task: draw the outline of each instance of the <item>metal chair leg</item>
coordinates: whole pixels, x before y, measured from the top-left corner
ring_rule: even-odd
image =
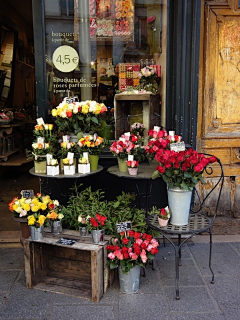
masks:
[[[176,296],[176,300],[179,300],[180,299],[179,292],[179,259],[178,252],[175,248],[175,264],[176,276],[175,280]]]
[[[211,265],[212,248],[212,236],[211,229],[209,229],[210,240],[209,244],[210,244],[209,261],[209,267],[212,274],[212,278],[211,283],[214,284],[214,275]]]

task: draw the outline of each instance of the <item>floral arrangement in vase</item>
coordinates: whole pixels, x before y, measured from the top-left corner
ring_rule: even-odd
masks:
[[[140,84],[142,84],[144,89],[151,92],[155,94],[157,93],[158,88],[155,78],[156,80],[157,75],[157,71],[154,67],[148,66],[146,66],[140,70],[139,76],[138,76],[140,80]]]
[[[52,210],[47,214],[46,218],[50,220],[51,221],[61,221],[64,217],[64,215],[60,212],[59,212],[56,210]]]
[[[133,175],[133,176],[137,175],[138,170],[139,162],[135,160],[131,161],[127,161],[127,164],[129,175]]]
[[[92,135],[88,135],[80,139],[78,143],[77,144],[79,147],[79,153],[81,154],[84,152],[89,152],[90,155],[98,155],[102,153],[105,146],[104,141],[104,139],[96,134]]]
[[[53,132],[53,129],[54,125],[52,124],[44,124],[38,125],[39,124],[35,125],[33,132],[34,136],[39,137],[45,137],[43,138],[51,137]]]
[[[158,253],[158,241],[148,234],[144,233],[143,234],[132,230],[118,234],[115,238],[112,238],[112,244],[107,246],[106,248],[108,252],[108,264],[110,265],[110,269],[113,269],[119,266],[123,268],[123,273],[128,273],[130,269],[137,265],[145,267],[147,262],[154,259],[154,255]]]
[[[78,223],[80,227],[86,227],[89,222],[90,218],[91,219],[90,215],[89,215],[82,214],[78,216]]]
[[[40,125],[39,124],[35,125],[33,132],[33,134],[36,138],[37,142],[35,143],[38,143],[38,139],[41,139],[41,144],[44,144],[45,142],[47,149],[48,147],[48,153],[54,154],[58,149],[58,143],[57,132],[55,129],[53,124],[46,124],[44,123]]]
[[[145,129],[144,125],[142,123],[136,122],[130,126],[130,130],[131,134],[137,135],[141,135],[139,136],[143,137]]]
[[[53,208],[55,200],[51,200],[49,195],[44,196],[40,193],[38,193],[32,198],[23,198],[14,197],[12,201],[8,204],[9,208],[10,211],[13,212],[14,216],[18,218],[25,217],[25,218],[36,213],[37,214],[46,216],[49,211]]]
[[[150,216],[152,214],[156,214],[158,218],[159,224],[159,225],[163,227],[166,226],[167,226],[168,222],[170,218],[170,210],[168,206],[164,207],[166,208],[157,209],[156,207],[152,207],[154,208],[149,212]]]
[[[60,148],[57,155],[60,159],[63,159],[67,157],[68,152],[74,153],[76,156],[77,150],[77,144],[74,142],[61,142],[60,144]]]
[[[48,143],[35,142],[33,143],[32,144],[32,148],[33,150],[29,158],[34,158],[36,162],[39,162],[46,161],[46,155],[49,151],[50,144]]]
[[[153,174],[153,178],[160,176],[167,184],[169,190],[173,187],[178,187],[187,190],[191,190],[200,180],[203,184],[205,182],[202,177],[203,171],[206,166],[210,163],[213,163],[217,161],[216,156],[207,157],[200,153],[192,149],[184,150],[186,151],[177,152],[165,149],[158,149],[154,159],[159,163],[156,170]]]
[[[87,101],[67,103],[66,97],[59,105],[58,107],[52,110],[52,116],[56,117],[55,124],[59,127],[60,131],[67,131],[76,134],[80,132],[89,132],[93,131],[94,132],[101,128],[100,119],[102,114],[107,111],[106,107],[103,103],[99,103],[95,101],[87,100]]]

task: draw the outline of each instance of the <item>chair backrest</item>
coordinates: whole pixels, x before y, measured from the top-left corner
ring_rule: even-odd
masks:
[[[208,164],[204,169],[203,178],[207,184],[202,183],[197,185],[195,189],[195,193],[192,194],[194,198],[191,207],[191,213],[199,213],[201,210],[205,214],[212,217],[212,222],[213,222],[217,214],[224,180],[224,176],[223,167],[220,159],[216,157],[217,162]],[[210,157],[213,155],[208,154],[204,154],[204,156]]]

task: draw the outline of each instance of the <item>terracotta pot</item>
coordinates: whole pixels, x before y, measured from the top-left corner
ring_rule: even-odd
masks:
[[[20,241],[23,246],[23,239],[26,239],[30,237],[30,230],[27,222],[27,218],[17,218],[13,216],[10,218],[15,221],[20,223],[21,230],[22,234],[20,240]]]

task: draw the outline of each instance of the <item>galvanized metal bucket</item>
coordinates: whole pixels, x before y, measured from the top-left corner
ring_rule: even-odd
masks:
[[[140,268],[142,268],[138,265],[136,265],[136,266],[130,269],[128,273],[123,273],[123,271],[122,267],[118,267],[119,277],[120,291],[123,293],[132,294],[130,293],[135,293],[139,290],[140,274]]]
[[[79,227],[79,232],[81,237],[87,237],[89,235],[89,231],[87,227]]]
[[[50,222],[51,226],[51,232],[53,235],[57,235],[62,233],[62,222],[60,221],[52,221]]]
[[[37,228],[33,226],[29,226],[30,230],[31,237],[33,241],[39,241],[43,240],[44,232],[44,226],[39,226],[41,227]]]
[[[185,190],[177,187],[173,187],[173,188],[168,190],[168,202],[170,210],[171,218],[170,216],[170,221],[172,225],[181,226],[186,225],[188,224],[190,207],[192,194],[192,190],[190,191]]]
[[[92,235],[93,242],[96,244],[101,243],[104,241],[104,237],[105,231],[104,229],[100,230],[93,230],[91,231]]]

